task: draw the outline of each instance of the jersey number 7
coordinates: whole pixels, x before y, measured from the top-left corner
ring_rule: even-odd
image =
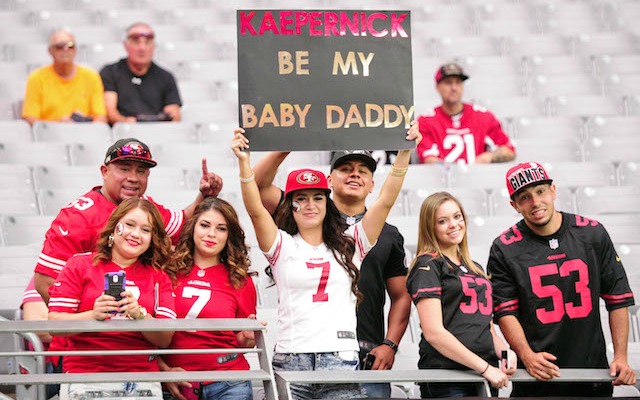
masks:
[[[549,310],[542,308],[536,309],[536,316],[541,323],[546,324],[559,322],[565,314],[572,319],[579,318],[583,318],[589,315],[592,310],[592,303],[591,292],[589,286],[589,278],[588,267],[581,259],[568,260],[560,264],[552,263],[529,267],[530,279],[533,293],[541,299],[548,298],[552,300],[553,308]],[[565,301],[563,292],[555,285],[543,285],[542,278],[547,276],[558,275],[562,278],[569,277],[573,271],[578,273],[578,279],[575,283],[575,293],[580,296],[580,305]]]

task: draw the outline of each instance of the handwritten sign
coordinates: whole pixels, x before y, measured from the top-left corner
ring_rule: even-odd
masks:
[[[414,144],[403,139],[414,115],[411,48],[410,11],[304,10],[239,10],[237,14],[239,109],[240,126],[246,129],[252,150],[333,150],[368,149],[393,150],[411,148]]]

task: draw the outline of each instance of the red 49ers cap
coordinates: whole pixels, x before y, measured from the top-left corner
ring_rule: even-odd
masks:
[[[310,189],[318,189],[326,191],[328,195],[330,191],[326,177],[322,172],[311,169],[298,169],[300,170],[295,170],[289,173],[287,180],[285,191],[285,196],[291,192],[299,190]]]
[[[461,66],[455,63],[449,63],[441,66],[438,69],[435,76],[435,80],[436,84],[440,83],[444,78],[451,76],[458,76],[463,81],[468,80],[469,76],[465,74]]]
[[[528,162],[519,164],[509,169],[506,175],[506,183],[510,198],[513,199],[516,193],[522,189],[529,186],[548,183],[549,185],[552,181],[544,168],[541,164],[534,162]]]

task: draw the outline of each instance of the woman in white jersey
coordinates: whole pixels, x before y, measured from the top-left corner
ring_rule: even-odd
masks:
[[[401,150],[377,198],[361,221],[351,226],[346,225],[329,196],[330,191],[325,174],[311,169],[304,169],[291,172],[288,177],[283,200],[275,213],[275,220],[262,204],[249,160],[249,143],[242,128],[234,130],[232,148],[238,159],[243,200],[256,232],[258,243],[271,265],[274,280],[278,290],[278,332],[273,360],[274,370],[357,370],[359,345],[356,336],[356,303],[359,296],[357,285],[360,264],[378,237],[390,210],[399,194],[408,166],[411,150]],[[297,384],[290,387],[295,399],[326,398],[360,398],[359,384]],[[405,139],[418,141],[422,139],[415,121]],[[356,186],[361,184],[359,176],[353,175],[350,184]]]

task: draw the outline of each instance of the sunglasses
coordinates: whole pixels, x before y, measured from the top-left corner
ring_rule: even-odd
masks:
[[[148,40],[153,40],[155,36],[153,32],[148,32],[150,33],[134,33],[127,35],[127,39],[135,41],[139,40],[141,38],[145,38]]]
[[[126,145],[115,149],[106,157],[105,164],[109,163],[112,160],[123,157],[127,157],[127,156],[145,159],[152,160],[151,152],[138,143],[130,143]]]
[[[69,42],[62,42],[53,44],[49,47],[53,48],[57,50],[70,49],[74,49],[76,45],[75,44],[75,43],[71,41]]]

